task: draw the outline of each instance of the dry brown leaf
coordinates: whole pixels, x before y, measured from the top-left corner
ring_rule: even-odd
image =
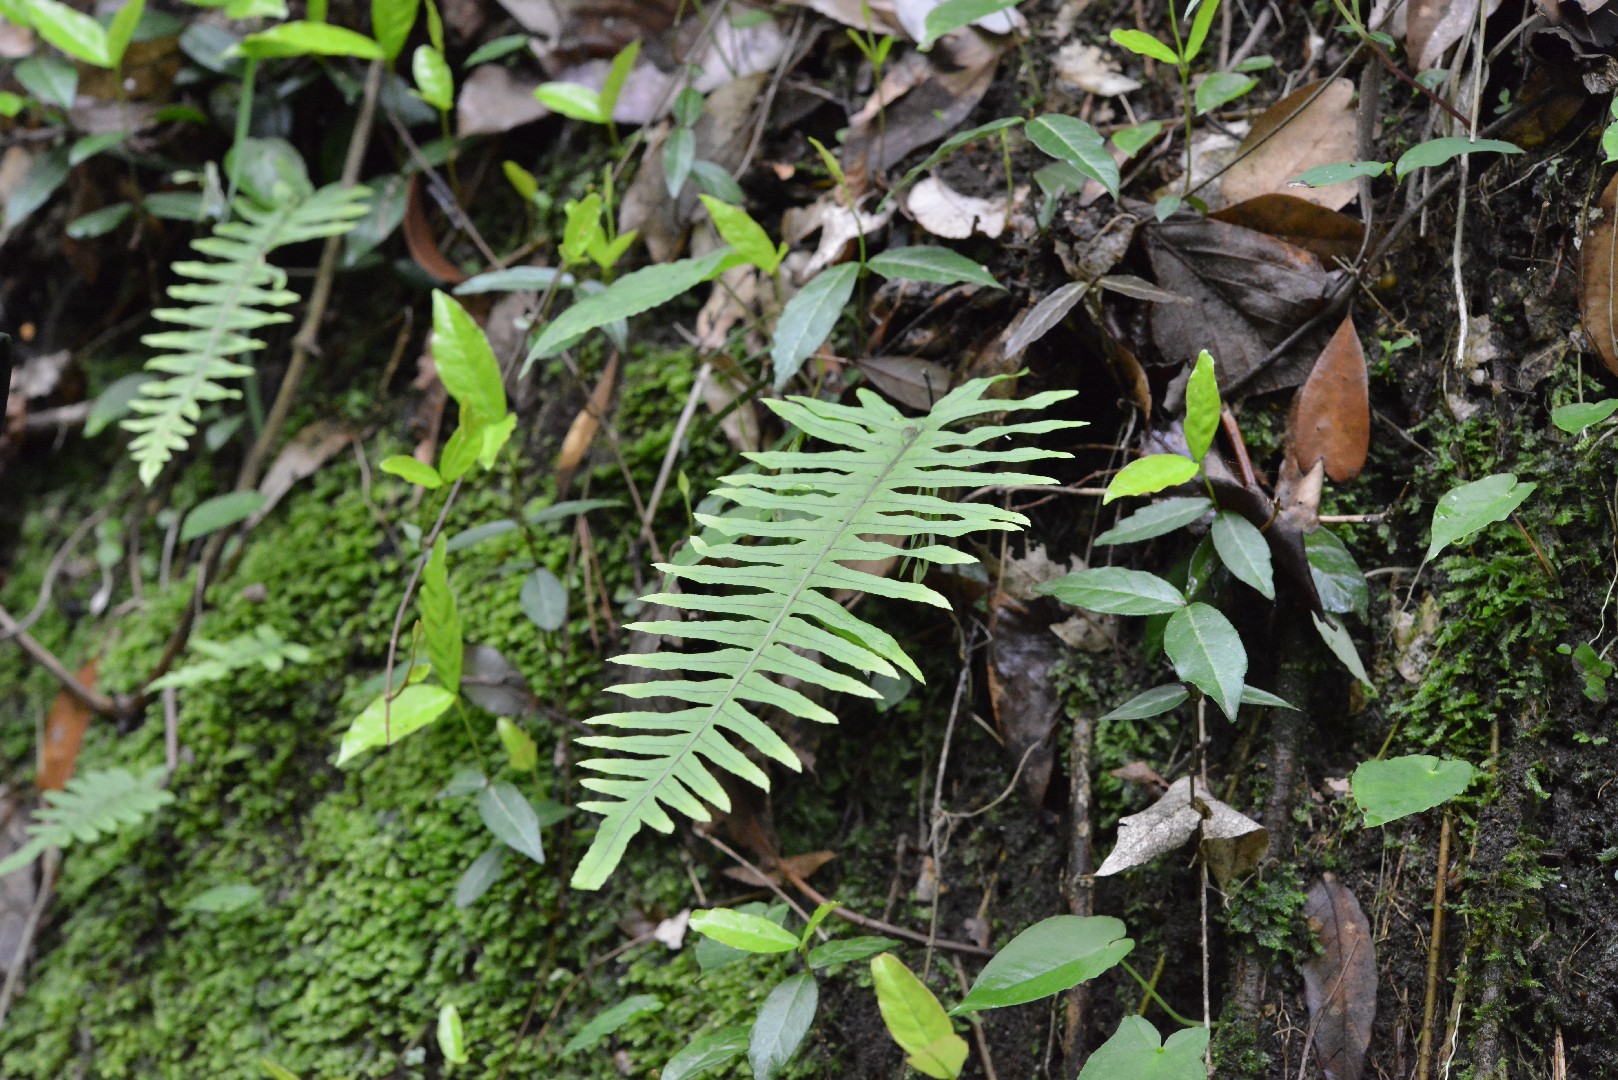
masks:
[[[1376,1010],[1376,960],[1371,928],[1354,894],[1329,874],[1311,886],[1303,913],[1323,951],[1303,961],[1302,970],[1313,1035],[1313,1047],[1325,1080],[1360,1080]]]
[[[1415,6],[1407,18],[1407,40],[1408,52],[1415,62],[1415,70],[1426,70],[1442,66],[1443,54],[1477,25],[1478,0],[1439,0],[1439,3],[1425,3]],[[1500,0],[1489,0],[1485,15],[1491,15],[1499,8]]]
[[[1116,57],[1094,45],[1079,41],[1072,41],[1062,46],[1057,55],[1054,72],[1058,78],[1085,92],[1107,97],[1131,93],[1141,88],[1142,83],[1121,73]]]
[[[1262,113],[1242,142],[1237,160],[1224,175],[1221,190],[1223,204],[1231,205],[1266,194],[1287,193],[1332,210],[1339,210],[1357,195],[1357,185],[1346,183],[1320,188],[1291,188],[1287,185],[1303,172],[1318,165],[1355,160],[1357,147],[1357,120],[1351,104],[1355,88],[1351,79],[1336,79],[1311,100],[1321,83],[1311,83],[1293,92]]]
[[[1154,341],[1166,360],[1190,364],[1204,348],[1218,358],[1220,389],[1237,386],[1248,392],[1266,392],[1295,385],[1304,380],[1315,353],[1305,341],[1266,370],[1259,370],[1268,353],[1324,307],[1342,274],[1325,270],[1316,257],[1303,249],[1250,229],[1189,215],[1146,227],[1147,251],[1159,286],[1197,301],[1191,304],[1153,304],[1149,314]]]
[[[1327,265],[1333,265],[1332,259],[1354,260],[1363,246],[1364,230],[1361,221],[1292,194],[1271,193],[1247,200],[1210,214],[1209,218],[1266,233],[1315,254]]]
[[[1144,786],[1149,786],[1161,793],[1167,789],[1169,785],[1157,771],[1142,761],[1135,761],[1110,771],[1109,775],[1124,781]]]
[[[55,697],[46,718],[36,786],[40,791],[61,790],[73,775],[85,732],[92,717],[91,710],[62,690]],[[97,680],[97,660],[91,660],[77,673],[80,684],[94,690]]]
[[[1604,189],[1594,212],[1588,219],[1581,249],[1581,286],[1582,316],[1585,333],[1609,370],[1618,375],[1618,320],[1615,316],[1615,287],[1618,283],[1618,175]]]
[[[873,235],[887,224],[894,212],[891,204],[877,212],[856,214],[841,203],[839,193],[832,191],[823,195],[808,207],[788,209],[783,216],[783,238],[790,244],[795,244],[819,230],[820,239],[815,252],[792,277],[795,283],[805,283],[826,267],[841,262],[861,235],[869,242]]]
[[[260,506],[247,520],[245,527],[251,529],[261,522],[296,483],[312,475],[334,455],[355,440],[356,434],[340,422],[328,419],[315,422],[304,427],[285,446],[270,465],[258,489],[264,500]]]
[[[1216,798],[1199,785],[1194,799],[1189,776],[1175,781],[1156,803],[1139,813],[1120,818],[1117,844],[1097,871],[1096,876],[1110,876],[1178,849],[1201,829],[1200,850],[1221,886],[1252,869],[1265,854],[1269,837],[1264,827]]]
[[[932,361],[910,357],[880,356],[858,360],[856,364],[878,391],[900,404],[922,411],[929,410],[935,402],[948,391],[951,381],[950,372],[941,365]]]
[[[990,597],[990,653],[987,673],[995,725],[1002,736],[1012,769],[1022,764],[1018,783],[1036,808],[1042,804],[1053,773],[1056,735],[1065,710],[1052,673],[1065,655],[1058,641],[1049,631],[1049,619],[1038,616],[1039,610],[996,595]]]
[[[781,0],[786,6],[807,8],[853,29],[872,32],[878,35],[902,36],[904,32],[896,14],[894,0]]]
[[[771,884],[785,884],[787,875],[782,870],[787,870],[800,879],[807,880],[822,867],[836,858],[836,853],[828,850],[822,850],[777,859],[765,872],[763,879],[747,867],[735,866],[726,867],[722,872],[726,876],[743,883],[760,887],[767,887]]]
[[[406,211],[401,225],[409,253],[420,268],[438,280],[451,284],[459,284],[467,280],[467,275],[444,255],[440,249],[427,216],[421,176],[413,176],[409,189]]]
[[[575,417],[562,443],[556,467],[558,498],[570,488],[572,479],[599,430],[611,404],[619,367],[619,354],[614,350],[605,369],[586,404]]]
[[[1357,476],[1365,464],[1370,434],[1367,369],[1361,343],[1351,318],[1345,317],[1295,398],[1288,426],[1288,440],[1291,456],[1301,472],[1307,472],[1318,462],[1323,462],[1325,474],[1338,483]]]

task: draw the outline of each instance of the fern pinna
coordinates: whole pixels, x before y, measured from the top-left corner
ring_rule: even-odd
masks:
[[[919,680],[922,674],[890,635],[846,610],[827,591],[844,589],[947,607],[944,597],[919,582],[877,576],[852,564],[900,555],[932,565],[971,563],[974,559],[942,543],[903,548],[909,537],[957,537],[985,530],[1015,531],[1029,524],[1024,516],[986,503],[949,501],[929,491],[983,486],[986,466],[1069,456],[1025,445],[991,449],[998,442],[1082,425],[1075,421],[1038,420],[949,431],[950,426],[987,414],[1042,409],[1075,393],[1051,390],[1023,400],[984,400],[991,379],[977,379],[950,392],[925,417],[910,418],[863,388],[856,407],[803,397],[765,403],[802,433],[840,449],[749,453],[746,457],[767,472],[731,474],[716,493],[735,506],[723,515],[697,514],[697,521],[729,542],[691,541],[702,560],[692,565],[657,564],[667,576],[702,586],[737,586],[745,592],[653,594],[645,602],[721,618],[633,623],[631,629],[713,644],[709,651],[619,656],[617,663],[706,678],[665,678],[610,688],[629,698],[669,698],[688,706],[674,711],[626,710],[592,718],[591,724],[634,732],[585,737],[582,744],[624,755],[586,760],[584,786],[608,798],[580,805],[602,817],[595,839],[573,876],[574,887],[593,889],[603,884],[643,825],[668,834],[674,825],[665,807],[702,822],[711,818],[705,803],[726,810],[730,803],[711,765],[768,788],[768,776],[737,746],[737,740],[795,771],[802,767],[789,746],[756,715],[756,706],[772,706],[800,718],[834,724],[837,716],[798,691],[770,680],[772,674],[863,697],[879,696],[854,672],[895,676],[899,668]],[[994,483],[1044,486],[1050,478],[1013,472],[992,474]]]
[[[211,235],[193,241],[192,249],[217,261],[185,261],[174,264],[175,273],[191,280],[170,286],[168,296],[190,306],[155,309],[156,319],[186,328],[145,335],[142,343],[160,352],[145,364],[146,368],[172,377],[147,381],[130,408],[138,415],[123,422],[122,427],[136,433],[131,449],[143,483],[151,485],[173,454],[183,449],[195,430],[203,402],[240,398],[240,391],[222,385],[222,380],[246,378],[254,369],[231,359],[264,347],[252,332],[291,319],[290,313],[271,309],[288,307],[299,297],[286,287],[286,273],[268,262],[270,251],[288,244],[346,233],[367,212],[367,188],[331,185],[304,196],[292,194],[273,207],[263,207],[245,197],[235,200],[234,212],[241,220],[220,223]]]

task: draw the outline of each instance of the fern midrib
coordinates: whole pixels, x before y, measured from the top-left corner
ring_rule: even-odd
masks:
[[[656,793],[714,725],[726,704],[733,700],[744,680],[755,670],[765,651],[773,642],[782,622],[792,613],[797,600],[808,587],[814,575],[850,530],[861,512],[928,428],[920,423],[900,444],[896,452],[844,517],[844,523],[805,569],[742,668],[732,678],[727,690],[710,708],[678,751],[665,759],[665,767],[635,800],[619,804],[629,812],[615,815],[639,828],[641,809],[648,799],[655,799]]]
[[[297,204],[291,203],[277,211],[270,228],[261,233],[265,242],[256,249],[253,261],[238,260],[233,263],[239,271],[230,282],[226,301],[217,307],[219,314],[210,328],[204,356],[215,359],[221,337],[225,334],[229,315],[240,307],[240,296],[247,288],[251,268],[255,269],[277,245],[276,239],[285,223],[296,212]],[[183,384],[185,393],[167,396],[169,400],[176,403],[176,411],[183,407],[182,403],[191,399],[199,385],[208,380],[205,363],[195,365]]]

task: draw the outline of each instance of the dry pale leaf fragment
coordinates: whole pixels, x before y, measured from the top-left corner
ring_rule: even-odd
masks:
[[[1376,957],[1371,928],[1354,894],[1328,874],[1310,888],[1303,913],[1322,950],[1302,964],[1315,1055],[1326,1080],[1360,1080],[1376,1011]]]
[[[258,489],[263,498],[261,505],[247,520],[245,527],[251,529],[257,526],[275,507],[297,482],[311,476],[336,454],[355,440],[355,432],[339,422],[327,419],[306,425],[286,444],[266,471]]]
[[[1585,333],[1609,370],[1618,375],[1618,319],[1615,315],[1615,286],[1618,282],[1618,176],[1615,176],[1604,189],[1595,209],[1588,218],[1581,248],[1581,283],[1582,317]]]
[[[1121,73],[1116,58],[1095,45],[1073,40],[1058,51],[1055,63],[1055,73],[1058,78],[1086,92],[1103,97],[1109,97],[1130,93],[1141,88],[1142,83]]]
[[[1444,53],[1477,26],[1478,0],[1416,0],[1407,17],[1407,45],[1409,54],[1415,61],[1415,71],[1441,67]],[[1489,0],[1485,10],[1486,16],[1491,15],[1499,8],[1500,0]]]
[[[1323,462],[1325,474],[1337,483],[1356,477],[1364,466],[1368,450],[1370,431],[1367,370],[1361,343],[1351,318],[1345,317],[1295,398],[1287,429],[1291,454],[1299,469],[1306,473],[1318,462]]]
[[[880,356],[857,360],[856,365],[878,391],[900,404],[919,410],[928,410],[950,389],[951,377],[949,370],[935,362],[918,358],[898,356]]]
[[[1357,122],[1352,103],[1355,87],[1350,79],[1338,79],[1323,87],[1318,81],[1300,88],[1263,112],[1242,142],[1237,160],[1224,176],[1221,191],[1226,206],[1269,193],[1287,193],[1332,210],[1339,210],[1357,195],[1357,185],[1348,183],[1319,188],[1295,188],[1288,186],[1300,174],[1314,166],[1356,160]]]
[[[1193,796],[1191,777],[1183,777],[1173,783],[1158,801],[1140,813],[1120,818],[1117,844],[1097,871],[1096,876],[1109,876],[1176,850],[1201,829],[1200,850],[1221,887],[1255,867],[1267,849],[1268,835],[1264,827],[1208,793],[1200,784]]]
[[[976,233],[992,239],[1000,236],[1006,223],[1007,205],[1005,197],[980,198],[966,195],[953,189],[935,176],[930,176],[916,183],[906,197],[906,211],[922,228],[936,236],[952,239],[965,239]]]
[[[872,213],[858,213],[841,204],[837,192],[828,192],[808,207],[789,209],[783,216],[783,236],[788,243],[795,244],[818,230],[820,239],[817,249],[795,276],[798,282],[807,282],[826,267],[841,261],[862,233],[867,242],[890,220],[893,210],[891,204],[887,209]]]

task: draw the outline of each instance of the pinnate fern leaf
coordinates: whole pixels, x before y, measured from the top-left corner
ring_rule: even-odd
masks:
[[[298,294],[286,288],[286,273],[268,261],[269,252],[288,244],[345,233],[366,213],[367,188],[331,185],[303,197],[289,196],[284,203],[266,208],[243,196],[233,205],[236,219],[218,224],[211,235],[194,240],[191,247],[210,261],[178,261],[173,270],[186,280],[169,287],[168,297],[186,306],[155,309],[155,318],[180,328],[147,335],[141,341],[158,352],[144,366],[169,377],[148,381],[130,409],[137,414],[121,425],[136,434],[131,449],[143,483],[150,485],[175,453],[183,450],[195,430],[204,403],[241,397],[240,391],[224,384],[253,374],[239,358],[264,346],[254,332],[292,318],[284,309],[298,300]]]
[[[829,593],[845,589],[947,608],[945,599],[922,583],[870,573],[856,564],[901,555],[922,563],[945,565],[975,561],[949,545],[926,541],[906,548],[912,538],[954,538],[986,530],[1015,531],[1028,525],[1023,515],[987,503],[948,501],[932,491],[978,487],[992,480],[984,468],[1068,456],[1028,445],[1005,445],[1010,437],[1025,437],[1081,425],[1063,420],[1021,421],[951,431],[952,425],[990,414],[1042,409],[1074,393],[1054,390],[1022,400],[984,400],[990,380],[979,378],[947,394],[926,417],[908,418],[870,391],[860,390],[856,407],[801,397],[766,403],[784,420],[835,450],[758,452],[746,455],[762,471],[725,476],[717,493],[734,506],[725,514],[696,517],[721,542],[691,541],[701,560],[693,565],[657,564],[670,577],[699,586],[727,586],[744,591],[652,594],[645,602],[715,617],[699,621],[666,620],[632,624],[631,629],[712,645],[707,651],[619,656],[616,663],[668,672],[669,677],[610,688],[627,698],[669,698],[684,706],[673,711],[630,710],[596,716],[590,723],[628,733],[591,735],[580,742],[616,754],[583,762],[593,774],[580,782],[604,798],[580,805],[602,817],[596,837],[572,878],[575,888],[600,888],[642,827],[671,832],[670,809],[700,821],[710,820],[709,806],[730,809],[714,766],[768,789],[768,777],[738,743],[796,771],[802,767],[789,746],[757,715],[761,705],[816,722],[836,723],[834,713],[771,675],[867,698],[879,695],[854,673],[923,676],[892,636],[846,610]],[[1045,476],[999,471],[991,482],[1014,485],[1049,485]]]
[[[28,864],[48,847],[67,847],[76,842],[89,842],[138,822],[159,808],[173,801],[173,796],[163,788],[164,768],[155,767],[138,776],[119,768],[88,772],[70,779],[63,790],[45,792],[46,805],[35,812],[33,821],[28,828],[30,840],[0,863],[0,877]]]

